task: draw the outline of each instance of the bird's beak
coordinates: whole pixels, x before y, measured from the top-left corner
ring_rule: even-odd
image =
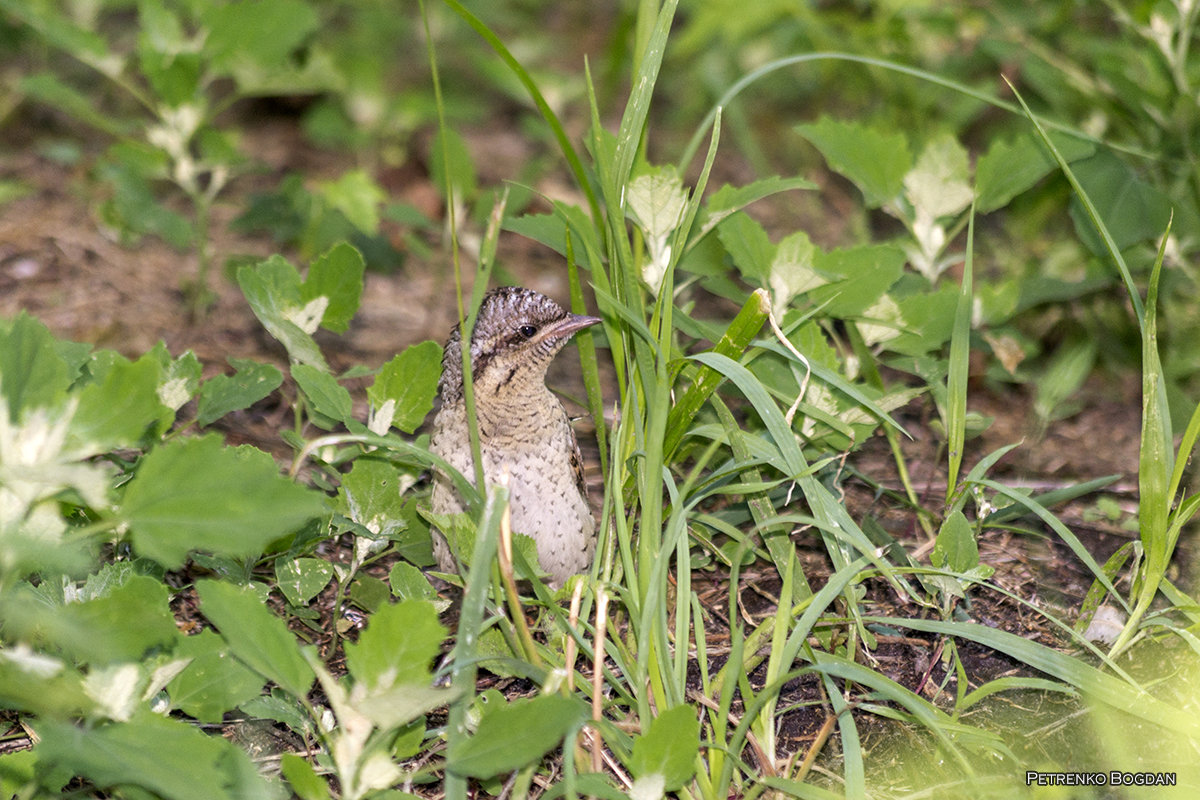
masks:
[[[601,323],[602,319],[597,317],[573,314],[569,314],[564,318],[543,329],[544,336],[567,339],[580,330]]]

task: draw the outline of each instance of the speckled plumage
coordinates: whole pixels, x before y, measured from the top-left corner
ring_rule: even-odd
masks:
[[[555,587],[589,567],[594,549],[596,525],[588,504],[579,447],[562,404],[545,386],[546,369],[576,331],[600,322],[599,318],[569,314],[554,301],[532,290],[508,287],[490,291],[483,299],[471,339],[472,379],[486,483],[497,483],[503,471],[508,470],[512,529],[535,539],[540,563]],[[440,393],[442,405],[434,421],[431,448],[469,479],[474,477],[462,384],[461,336],[456,326],[445,348]],[[450,514],[463,511],[463,505],[447,475],[437,472],[430,505],[435,513]],[[440,570],[454,571],[454,560],[441,534],[434,532],[434,551]]]

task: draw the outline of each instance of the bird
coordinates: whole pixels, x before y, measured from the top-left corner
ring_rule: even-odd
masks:
[[[544,382],[549,364],[577,332],[601,322],[601,318],[569,313],[555,301],[535,291],[518,287],[504,287],[491,290],[482,299],[471,337],[470,364],[485,484],[494,486],[507,473],[512,530],[535,540],[540,567],[550,576],[550,587],[558,589],[572,576],[590,568],[596,537],[596,523],[589,505],[580,449],[565,408]],[[475,476],[463,390],[461,330],[456,324],[444,349],[442,375],[438,385],[441,405],[433,424],[429,449],[473,482]],[[449,476],[435,468],[430,507],[435,514],[456,514],[466,509]],[[434,555],[441,572],[456,572],[455,562],[442,532],[433,530]]]

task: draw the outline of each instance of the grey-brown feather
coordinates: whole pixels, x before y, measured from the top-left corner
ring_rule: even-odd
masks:
[[[568,315],[555,301],[530,290],[510,287],[490,291],[483,300],[471,337],[471,365],[476,411],[486,484],[495,484],[508,473],[513,531],[531,536],[537,545],[539,561],[555,586],[589,567],[595,543],[595,521],[588,505],[580,448],[561,403],[545,386],[546,368],[576,330],[599,320]],[[472,481],[474,477],[462,383],[461,336],[456,326],[445,349],[440,390],[442,406],[435,419],[431,448]],[[447,514],[465,510],[448,477],[436,472],[431,503],[433,512]],[[454,571],[454,560],[443,537],[435,531],[434,552],[442,571]]]

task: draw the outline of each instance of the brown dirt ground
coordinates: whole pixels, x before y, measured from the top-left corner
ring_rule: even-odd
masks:
[[[174,355],[192,349],[204,364],[206,377],[224,370],[229,356],[284,361],[283,351],[263,331],[233,282],[219,275],[212,283],[218,297],[209,314],[194,322],[182,310],[181,281],[195,270],[195,259],[150,237],[128,250],[104,232],[91,209],[92,191],[82,170],[70,175],[37,155],[38,131],[12,132],[1,143],[0,179],[19,179],[32,191],[0,208],[0,315],[11,316],[24,308],[45,322],[57,335],[136,355],[162,339]],[[1026,442],[1000,464],[992,477],[1045,490],[1110,473],[1124,476],[1105,491],[1127,515],[1135,514],[1139,416],[1138,386],[1092,382],[1084,388],[1083,412],[1052,425],[1040,441],[1031,440],[1032,400],[1017,389],[998,395],[980,382],[970,399],[971,408],[996,418],[991,427],[968,447],[973,459],[1012,442]],[[359,363],[376,368],[408,344],[428,338],[443,339],[454,320],[453,278],[445,256],[424,264],[412,256],[396,273],[368,274],[360,311],[348,335],[322,341],[336,369]],[[228,225],[252,192],[270,188],[287,171],[302,171],[310,181],[331,178],[353,166],[347,158],[317,151],[298,137],[292,118],[271,116],[246,121],[245,149],[269,169],[236,181],[214,210],[214,249],[219,259],[235,254],[269,255],[277,249],[270,240],[231,234]],[[992,531],[981,543],[981,561],[996,568],[996,582],[1013,593],[1072,618],[1091,581],[1085,569],[1045,531],[1027,522],[1030,533]],[[933,637],[884,634],[871,657],[885,675],[927,696],[954,694],[954,677],[946,677],[942,643]],[[944,460],[927,401],[916,400],[898,414],[914,438],[903,443],[913,479],[933,509],[945,485]],[[825,704],[815,680],[798,680],[788,687],[781,705],[796,704],[782,719],[779,757],[806,751],[825,718]],[[871,514],[912,552],[926,543],[914,515],[859,479],[842,482],[853,517]],[[565,272],[552,256],[514,236],[504,236],[500,262],[517,280],[561,299],[567,294]],[[973,618],[1055,647],[1063,642],[1040,618],[1001,596],[978,591],[967,609]],[[484,185],[498,184],[531,155],[529,146],[517,133],[481,131],[469,136]],[[1133,535],[1121,523],[1092,514],[1094,498],[1056,509],[1101,562]],[[227,418],[223,427],[232,440],[253,442],[281,454],[277,433],[288,409],[269,400],[252,411]],[[419,161],[379,176],[395,197],[438,217],[438,200]],[[773,613],[779,585],[766,570],[752,568],[741,577],[742,616],[755,624]],[[728,640],[728,589],[723,578],[700,576],[696,588],[711,614],[709,636],[714,653]],[[889,490],[900,489],[886,444],[877,436],[853,456],[851,466]],[[1021,667],[1006,655],[970,645],[960,647],[972,686]],[[872,586],[868,600],[882,614],[913,615],[891,592]],[[807,568],[817,584],[828,569],[819,546],[801,543]],[[563,178],[552,174],[541,188],[554,195],[568,192]],[[518,682],[501,681],[496,684],[515,694],[529,689]],[[445,251],[440,242],[430,241],[435,253]],[[867,723],[868,734],[882,723]]]

